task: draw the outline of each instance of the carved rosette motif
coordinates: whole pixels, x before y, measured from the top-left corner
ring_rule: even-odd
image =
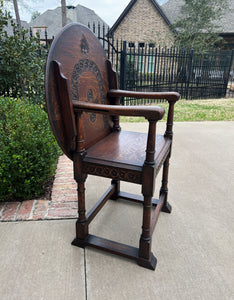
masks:
[[[72,90],[72,99],[75,100],[79,100],[79,81],[83,73],[88,71],[93,73],[95,75],[98,85],[100,92],[100,102],[101,104],[105,104],[105,93],[103,81],[101,74],[96,63],[86,58],[87,59],[82,59],[75,65],[73,70],[71,82]],[[97,103],[99,102],[97,98],[93,101],[93,94],[92,90],[89,89],[87,95],[87,101]],[[108,120],[106,115],[103,115],[104,127],[105,128],[109,127],[108,126]],[[96,120],[96,115],[94,114],[90,114],[90,120],[93,124]]]
[[[142,177],[140,172],[137,172],[126,170],[116,168],[107,166],[104,168],[101,166],[92,166],[85,164],[83,165],[83,169],[82,171],[87,174],[99,176],[106,177],[118,180],[136,183],[141,184],[142,180]]]
[[[105,94],[104,90],[103,81],[101,74],[96,64],[92,61],[88,59],[83,59],[79,61],[74,67],[72,75],[72,92],[73,100],[79,100],[79,80],[83,73],[89,71],[95,74],[95,76],[97,80],[100,91],[101,101],[102,104],[104,104],[104,100]]]

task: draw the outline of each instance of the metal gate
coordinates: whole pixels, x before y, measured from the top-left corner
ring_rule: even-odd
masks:
[[[138,43],[114,40],[114,37],[109,37],[99,25],[96,33],[102,44],[106,52],[108,57],[112,62],[118,74],[119,84],[121,89],[140,91],[153,91],[157,92],[170,91],[175,91],[181,94],[181,98],[188,99],[222,98],[226,96],[227,87],[231,84],[229,83],[234,54],[234,50],[230,51],[212,50],[205,53],[197,53],[192,50],[186,50],[173,47],[169,48],[156,47],[154,43]],[[130,103],[145,103],[146,100],[135,100]],[[125,104],[129,103],[129,99],[124,99]]]

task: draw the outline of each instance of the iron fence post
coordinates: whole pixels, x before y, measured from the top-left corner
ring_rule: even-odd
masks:
[[[194,51],[195,50],[191,49],[190,54],[190,56],[188,68],[188,76],[186,81],[187,81],[186,87],[185,98],[187,100],[188,100],[189,92],[189,88],[191,75],[193,62],[193,57]]]
[[[126,48],[126,40],[124,40],[122,45],[120,61],[120,89],[125,90],[126,86],[126,55],[127,57]],[[124,105],[124,97],[122,97],[121,100],[121,104]]]
[[[229,79],[230,74],[231,74],[233,64],[234,60],[233,62],[234,56],[234,50],[233,48],[231,54],[230,63],[229,65],[227,77],[225,83],[225,93],[224,97],[226,96],[227,92],[228,85]],[[231,86],[232,86],[233,81],[233,77],[231,77],[230,87]],[[229,93],[230,95],[230,91],[229,89]]]

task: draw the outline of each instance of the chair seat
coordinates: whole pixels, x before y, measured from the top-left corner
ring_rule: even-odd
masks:
[[[141,183],[141,175],[146,156],[147,134],[143,133],[124,131],[114,132],[110,134],[96,144],[87,149],[87,153],[83,161],[83,171],[90,174],[107,177],[111,177],[114,179],[125,180],[137,183]],[[164,160],[170,149],[171,143],[171,139],[167,138],[162,135],[156,135],[155,167],[159,170]]]

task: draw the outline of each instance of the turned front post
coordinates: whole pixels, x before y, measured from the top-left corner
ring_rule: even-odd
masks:
[[[88,234],[88,225],[86,221],[85,195],[85,183],[87,176],[87,174],[82,173],[82,162],[83,158],[85,155],[85,151],[84,142],[85,144],[83,133],[81,115],[82,117],[82,112],[78,112],[76,116],[77,139],[76,140],[76,151],[74,155],[74,177],[77,183],[78,189],[77,187],[78,195],[78,219],[76,225],[76,235],[78,239],[85,239],[85,238]]]
[[[141,234],[139,250],[139,256],[145,259],[149,259],[151,251],[151,235],[150,231],[151,223],[151,218],[152,198],[154,191],[155,185],[154,187],[155,181],[155,150],[156,128],[156,120],[149,120],[148,139],[147,141],[146,156],[145,162],[143,168],[143,176],[142,189],[142,193],[144,197],[143,208],[142,234]]]

